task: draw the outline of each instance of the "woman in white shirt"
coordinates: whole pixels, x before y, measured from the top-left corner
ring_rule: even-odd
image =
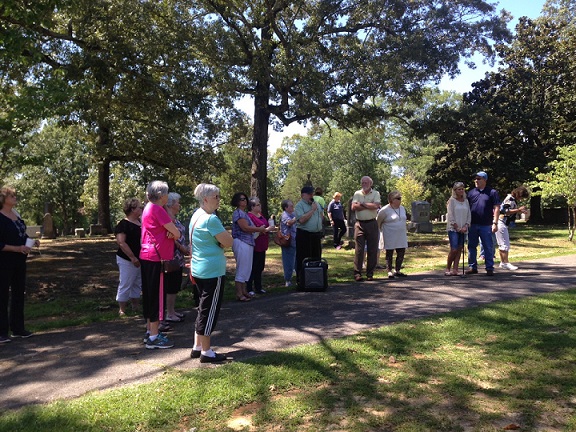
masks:
[[[402,195],[397,191],[393,191],[388,194],[388,200],[389,204],[380,209],[377,216],[377,222],[384,240],[384,247],[386,255],[386,263],[389,279],[393,279],[396,277],[406,277],[407,275],[401,271],[406,249],[408,247],[406,223],[407,223],[407,214],[405,208],[401,204]],[[396,252],[396,258],[393,267],[393,256],[395,250]]]
[[[452,194],[447,203],[447,229],[450,245],[450,250],[447,260],[447,267],[445,271],[445,276],[457,276],[460,257],[463,249],[465,237],[471,222],[471,214],[469,204],[466,197],[464,183],[460,182],[455,182],[452,189]]]

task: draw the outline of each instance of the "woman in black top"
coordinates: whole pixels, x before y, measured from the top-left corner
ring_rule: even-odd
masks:
[[[33,334],[24,328],[24,309],[26,266],[26,258],[32,247],[26,246],[27,235],[25,223],[14,209],[17,201],[17,195],[15,189],[4,185],[0,191],[0,343],[10,342],[9,331],[11,329],[13,338],[27,338]],[[37,239],[33,245],[39,245]],[[10,299],[10,308],[7,307]]]
[[[139,256],[141,247],[141,223],[140,219],[143,207],[140,201],[136,198],[132,198],[125,201],[123,209],[126,217],[119,222],[114,231],[119,247],[116,254],[116,259],[120,272],[118,289],[116,299],[119,304],[119,316],[125,316],[127,303],[130,302],[133,310],[138,308],[142,284]]]

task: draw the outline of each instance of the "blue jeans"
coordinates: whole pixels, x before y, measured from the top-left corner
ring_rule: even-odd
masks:
[[[296,246],[290,246],[288,247],[283,247],[281,248],[283,268],[284,270],[284,278],[286,282],[291,281],[295,266],[296,250]]]
[[[477,269],[477,249],[480,239],[486,251],[493,251],[494,249],[493,239],[491,225],[476,225],[474,224],[469,227],[468,238],[468,250],[469,254],[468,259],[468,264],[470,268]],[[485,260],[486,270],[494,270],[494,258],[492,253],[485,253]]]

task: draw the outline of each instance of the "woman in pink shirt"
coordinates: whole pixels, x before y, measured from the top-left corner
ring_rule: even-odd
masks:
[[[167,203],[169,190],[167,183],[160,181],[153,181],[148,186],[146,191],[148,202],[142,213],[142,230],[140,258],[141,264],[142,280],[143,313],[147,323],[148,332],[145,342],[147,349],[161,349],[170,348],[175,345],[164,335],[159,333],[158,326],[164,309],[161,301],[163,297],[162,286],[164,278],[161,260],[172,260],[174,253],[174,239],[180,237],[180,232],[163,206]]]
[[[255,239],[255,243],[253,251],[253,255],[251,275],[246,285],[250,295],[267,293],[262,286],[262,274],[265,267],[265,257],[269,244],[269,239],[268,232],[275,231],[275,227],[270,227],[267,218],[260,213],[262,208],[260,201],[257,197],[251,197],[248,201],[248,215],[250,219],[255,227],[264,227],[264,233],[259,234]]]

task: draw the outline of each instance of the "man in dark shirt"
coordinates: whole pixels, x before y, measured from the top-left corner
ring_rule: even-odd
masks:
[[[475,188],[469,191],[467,197],[469,202],[471,213],[471,223],[468,234],[468,262],[469,268],[465,274],[473,274],[478,273],[477,264],[477,249],[480,239],[484,247],[485,252],[485,262],[487,275],[492,276],[494,272],[494,259],[493,254],[489,252],[494,250],[492,233],[495,233],[498,229],[498,223],[500,208],[500,199],[497,191],[486,185],[488,177],[487,172],[481,171],[474,175]]]

